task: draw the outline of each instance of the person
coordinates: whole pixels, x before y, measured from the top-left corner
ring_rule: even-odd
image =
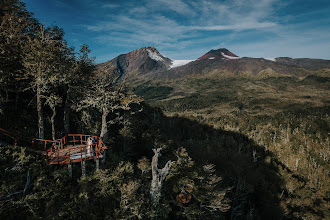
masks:
[[[92,144],[93,142],[92,148],[95,156],[96,141],[95,137],[92,137]]]
[[[85,156],[91,156],[92,158],[93,154],[93,150],[92,145],[93,147],[93,142],[92,137],[89,137],[87,141],[87,155]]]

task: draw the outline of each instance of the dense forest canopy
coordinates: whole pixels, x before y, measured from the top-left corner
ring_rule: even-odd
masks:
[[[67,44],[63,30],[56,26],[46,27],[33,17],[20,0],[0,0],[0,126],[19,138],[16,146],[7,135],[0,134],[0,219],[221,219],[325,219],[329,217],[329,106],[322,94],[317,94],[316,87],[321,91],[329,91],[328,81],[320,83],[316,80],[296,82],[285,79],[281,86],[275,77],[252,82],[250,78],[221,79],[212,77],[187,78],[182,85],[195,89],[195,93],[181,99],[170,99],[157,102],[173,91],[174,85],[142,84],[134,88],[136,93],[145,96],[147,102],[130,90],[128,85],[96,67],[87,45],[82,45],[78,51]],[[39,149],[31,149],[32,138],[50,139],[54,140],[70,133],[90,134],[100,136],[108,147],[105,158],[98,171],[93,160],[87,161],[87,175],[81,175],[80,164],[73,164],[73,176],[69,176],[67,166],[47,165]],[[252,84],[256,86],[283,87],[308,85],[319,99],[320,106],[305,104],[275,108],[271,99],[254,99],[251,104],[235,95],[246,90],[242,87]],[[212,105],[221,98],[221,107]],[[215,87],[220,90],[207,90]]]

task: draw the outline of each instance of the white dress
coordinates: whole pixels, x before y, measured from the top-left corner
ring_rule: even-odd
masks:
[[[85,156],[89,157],[93,157],[93,148],[92,144],[93,144],[91,139],[89,139],[87,143],[87,155]]]

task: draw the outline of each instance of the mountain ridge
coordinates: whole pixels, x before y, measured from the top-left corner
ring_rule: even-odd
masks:
[[[240,57],[225,48],[218,49],[209,51],[200,57],[193,61],[187,60],[181,62],[177,62],[163,55],[154,47],[145,47],[131,51],[126,54],[122,54],[111,60],[100,64],[97,67],[105,73],[113,76],[118,80],[123,79],[132,80],[137,78],[142,79],[146,78],[150,79],[179,78],[188,75],[203,75],[212,72],[226,72],[233,77],[238,76],[247,76],[245,75],[257,76],[264,73],[265,70],[270,70],[277,74],[270,75],[299,77],[309,75],[307,72],[330,68],[330,60],[305,58],[276,57],[272,60],[264,58]]]

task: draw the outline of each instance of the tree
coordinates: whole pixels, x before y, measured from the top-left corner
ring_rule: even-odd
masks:
[[[24,53],[24,46],[28,40],[28,36],[33,36],[36,31],[34,27],[39,23],[36,20],[32,18],[32,13],[27,11],[23,2],[16,0],[1,0],[0,3],[0,76],[1,85],[0,90],[0,103],[6,104],[7,103],[15,97],[17,106],[19,96],[18,95],[19,93],[25,85],[21,85],[21,81],[19,82],[15,79],[23,74],[24,70],[22,63],[22,53]]]
[[[220,184],[222,179],[215,174],[216,170],[214,164],[208,164],[203,166],[201,170],[200,166],[196,166],[194,162],[186,150],[187,149],[181,147],[175,151],[177,159],[172,166],[171,171],[166,180],[166,190],[168,194],[172,191],[172,193],[176,194],[176,205],[180,208],[175,214],[178,218],[195,219],[199,218],[206,219],[224,219],[223,213],[227,212],[230,208],[229,202],[226,198],[226,194],[232,188],[222,188]]]
[[[157,207],[161,196],[161,191],[163,183],[166,177],[169,173],[173,162],[169,160],[166,164],[163,169],[158,169],[158,160],[161,155],[160,152],[163,148],[156,148],[158,149],[153,149],[154,154],[151,165],[152,167],[152,179],[150,191],[151,200],[154,207]]]
[[[118,114],[118,116],[112,120],[107,119],[110,112],[114,114],[116,110],[131,111],[131,105],[135,103],[135,104],[140,105],[140,103],[143,99],[137,96],[131,92],[125,92],[123,84],[119,87],[114,84],[108,77],[105,73],[97,71],[90,82],[89,88],[85,94],[85,98],[81,100],[78,106],[77,110],[89,109],[90,107],[97,109],[101,114],[101,124],[100,137],[105,138],[107,134],[108,130],[108,124],[113,124],[120,121],[124,118]],[[87,113],[84,120],[87,119],[89,120],[89,116]]]
[[[95,70],[94,58],[89,57],[90,51],[87,45],[82,45],[80,49],[78,54],[73,53],[73,48],[70,48],[68,52],[68,58],[66,63],[67,65],[66,78],[64,82],[65,101],[64,102],[64,133],[67,134],[70,132],[70,111],[72,107],[72,102],[78,102],[82,98],[86,91],[88,87],[88,82],[93,75],[93,73]]]
[[[53,93],[46,98],[45,104],[49,106],[51,108],[52,112],[51,120],[52,134],[52,139],[55,140],[56,138],[55,122],[56,112],[56,107],[60,105],[62,102],[62,98],[59,96]]]
[[[23,60],[23,64],[25,68],[25,79],[29,80],[30,87],[36,94],[36,102],[38,117],[38,124],[39,138],[44,139],[44,119],[43,114],[44,98],[46,98],[52,85],[58,84],[61,78],[60,74],[62,71],[61,52],[65,50],[66,44],[63,39],[64,32],[57,27],[47,28],[41,25],[37,36],[33,37],[29,37],[24,49]]]

